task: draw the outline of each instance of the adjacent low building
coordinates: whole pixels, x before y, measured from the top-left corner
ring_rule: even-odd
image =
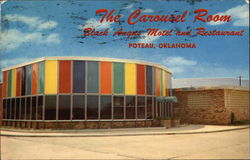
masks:
[[[173,94],[178,98],[178,102],[174,104],[174,116],[179,118],[182,123],[205,124],[229,124],[235,121],[241,121],[250,120],[250,116],[249,93],[249,88],[236,86],[228,86],[214,87],[208,86],[206,87],[204,86],[202,87],[182,88],[174,89]]]

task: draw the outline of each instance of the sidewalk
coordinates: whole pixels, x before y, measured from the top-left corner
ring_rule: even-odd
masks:
[[[130,136],[151,135],[164,135],[185,134],[194,134],[207,133],[220,132],[236,130],[248,128],[250,128],[250,125],[232,126],[210,125],[181,125],[180,127],[176,128],[166,129],[163,127],[141,128],[133,128],[111,129],[95,129],[73,130],[35,130],[19,129],[1,128],[1,136],[27,137],[98,137],[119,136]]]

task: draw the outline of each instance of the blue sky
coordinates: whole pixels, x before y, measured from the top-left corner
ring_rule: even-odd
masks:
[[[0,42],[1,48],[0,62],[2,68],[25,62],[37,58],[47,56],[75,56],[106,57],[132,59],[142,60],[162,64],[174,72],[174,78],[195,78],[218,77],[231,77],[235,78],[241,75],[246,79],[249,79],[249,20],[249,4],[244,0],[231,0],[189,1],[166,1],[162,0],[156,1],[117,1],[113,0],[95,1],[75,1],[71,0],[49,1],[16,1],[12,0],[2,4],[1,9],[1,25],[2,29]],[[123,28],[127,31],[135,31],[139,30],[144,31],[148,28],[170,29],[186,31],[188,27],[194,30],[199,27],[204,27],[209,30],[238,31],[244,29],[245,31],[244,36],[210,36],[206,37],[198,36],[187,36],[155,37],[157,38],[148,37],[144,39],[140,37],[136,39],[129,39],[110,36],[104,37],[92,37],[80,38],[82,35],[82,29],[89,26],[101,31],[109,28],[111,34],[121,28]],[[187,9],[189,12],[184,23],[171,23],[167,22],[141,23],[130,25],[127,24],[127,18],[132,12],[138,8],[142,10],[144,14],[163,15],[183,13]],[[209,10],[209,14],[213,15],[218,13],[232,15],[232,21],[227,23],[215,23],[193,22],[194,14],[194,10],[204,8]],[[139,42],[164,43],[196,43],[197,48],[156,48],[150,49],[128,48],[128,43],[137,43]],[[103,8],[111,10],[115,8],[115,14],[122,14],[121,23],[98,23],[101,17],[95,14],[96,10]]]

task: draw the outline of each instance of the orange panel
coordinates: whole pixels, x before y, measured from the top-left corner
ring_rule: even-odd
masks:
[[[160,81],[161,77],[160,70],[159,68],[156,68],[156,95],[159,96],[160,96]]]
[[[66,60],[64,61],[59,61],[59,93],[71,93],[71,76],[72,78],[71,73],[71,61]],[[80,74],[82,73],[77,73]]]
[[[101,64],[101,93],[106,94],[111,94],[112,92],[112,63],[110,62],[100,62]]]
[[[9,72],[5,71],[3,73],[3,98],[6,98],[7,96],[7,89],[8,77],[7,79],[8,75],[8,73]]]
[[[22,69],[21,68],[17,68],[16,72],[17,71],[16,75],[17,73],[17,77],[15,78],[17,78],[16,85],[16,96],[21,96],[21,73]]]
[[[38,80],[38,64],[37,63],[32,65],[34,66],[31,68],[33,68],[32,71],[32,93],[33,95],[37,94],[37,90]]]
[[[142,65],[138,64],[137,67],[137,94],[145,94],[145,65]]]

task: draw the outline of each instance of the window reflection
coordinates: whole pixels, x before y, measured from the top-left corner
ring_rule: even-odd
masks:
[[[123,119],[124,117],[124,97],[118,96],[114,96],[114,105],[113,103],[114,109],[113,107],[114,111],[113,111],[114,113],[114,119]]]

